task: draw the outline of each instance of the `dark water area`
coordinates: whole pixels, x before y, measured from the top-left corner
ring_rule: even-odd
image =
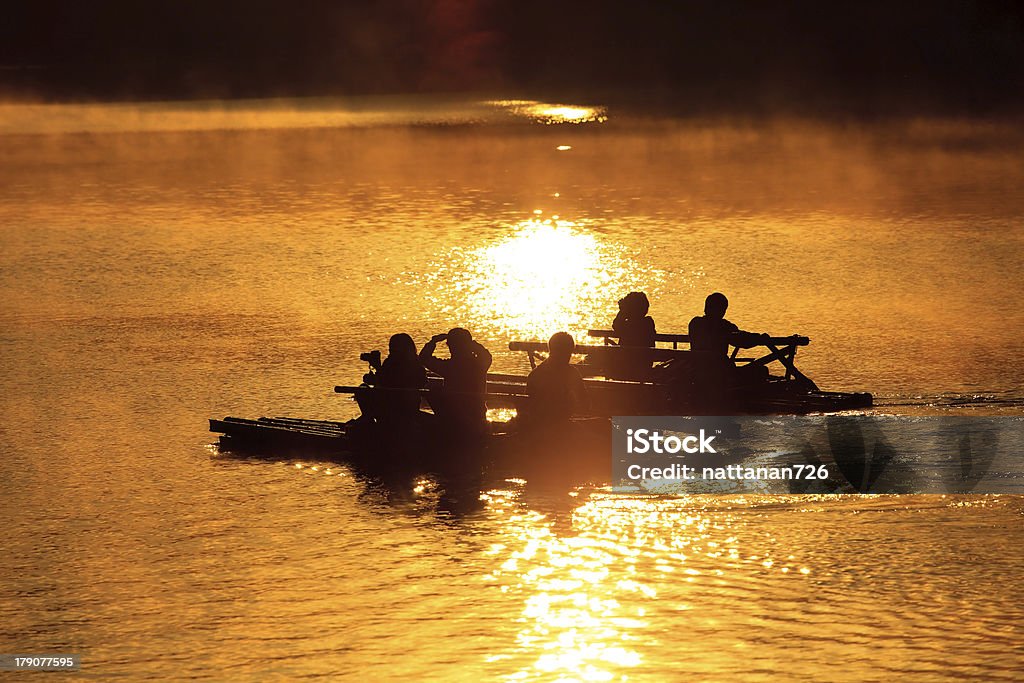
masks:
[[[217,451],[205,420],[230,414],[346,419],[356,408],[331,388],[362,376],[358,355],[404,330],[419,343],[460,322],[493,351],[498,372],[523,372],[529,365],[507,342],[608,325],[623,292],[645,289],[660,332],[682,331],[711,290],[730,295],[730,318],[746,329],[812,337],[799,366],[823,388],[874,392],[882,414],[1022,414],[1024,135],[1011,121],[920,119],[854,125],[791,120],[620,119],[599,107],[516,101],[445,103],[393,101],[359,109],[317,101],[188,105],[4,106],[0,140],[0,504],[7,540],[0,564],[0,652],[79,652],[85,676],[106,679],[341,677],[542,680],[769,679],[1015,679],[1021,667],[1022,501],[1016,496],[616,496],[598,482],[546,483],[515,478],[455,491],[431,476],[381,483],[347,466],[293,453],[252,460]]]

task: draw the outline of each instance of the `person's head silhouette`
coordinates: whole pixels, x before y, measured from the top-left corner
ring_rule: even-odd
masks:
[[[410,335],[403,333],[397,333],[392,336],[389,341],[389,356],[400,358],[415,358],[417,353],[415,343]]]
[[[453,357],[460,356],[471,351],[472,335],[467,329],[456,327],[450,330],[447,335],[447,345]]]
[[[704,309],[706,317],[720,319],[724,318],[728,305],[728,300],[725,295],[718,292],[710,294],[706,299]]]
[[[647,295],[643,292],[631,292],[618,301],[621,312],[630,318],[642,318],[647,315],[650,305]]]
[[[550,339],[548,343],[549,358],[560,363],[568,364],[575,349],[575,343],[573,338],[569,333],[563,332],[556,332]]]

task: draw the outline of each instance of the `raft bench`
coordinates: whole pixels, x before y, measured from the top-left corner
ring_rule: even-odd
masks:
[[[642,352],[648,354],[652,362],[666,361],[690,352],[681,350],[657,348],[625,349],[616,346],[590,345],[576,344],[574,354],[578,355],[618,353],[625,353],[634,354]],[[509,350],[527,352],[532,368],[536,368],[538,354],[547,354],[549,345],[545,342],[521,341],[511,341],[509,345]]]
[[[786,369],[785,380],[797,378],[810,382],[808,378],[795,367],[795,357],[798,347],[809,345],[810,341],[808,337],[796,335],[785,337],[770,337],[764,345],[769,350],[768,354],[758,358],[743,358],[737,357],[741,347],[734,347],[729,357],[736,362],[755,365],[767,365],[777,359]],[[680,343],[690,344],[689,335],[679,334],[655,334],[655,342],[671,343],[673,350],[677,349]],[[620,335],[612,330],[596,330],[588,330],[589,337],[602,338],[607,346],[615,346]]]
[[[786,368],[786,380],[798,378],[811,382],[795,367],[795,357],[798,347],[810,345],[810,338],[803,336],[793,335],[786,337],[770,337],[764,345],[770,352],[758,358],[738,357],[740,347],[734,347],[729,358],[739,363],[763,366],[777,360]],[[652,362],[659,362],[679,357],[692,351],[678,348],[680,344],[690,344],[690,336],[683,334],[656,334],[655,343],[672,343],[672,348],[655,347],[645,350],[649,353]],[[617,342],[619,335],[612,330],[588,329],[588,336],[603,339],[604,344],[599,346],[585,345],[577,345],[575,353],[582,354],[614,352],[619,349]],[[536,353],[547,353],[547,344],[542,342],[510,342],[509,349],[515,351],[524,351],[528,353],[532,367],[536,367]],[[632,348],[621,350],[629,353],[636,353],[639,349]]]

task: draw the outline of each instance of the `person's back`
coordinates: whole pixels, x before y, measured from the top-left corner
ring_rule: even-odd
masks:
[[[389,345],[389,355],[382,364],[377,374],[377,386],[389,390],[383,396],[386,415],[400,420],[409,418],[419,412],[420,398],[419,390],[426,386],[426,372],[419,360],[414,342],[409,335],[401,333],[392,336]]]
[[[738,326],[724,318],[728,305],[728,300],[723,294],[716,292],[708,296],[705,301],[704,315],[695,317],[690,322],[688,328],[691,350],[703,354],[712,359],[726,361],[732,365],[729,355],[730,345],[746,348],[762,344],[767,338],[767,334],[757,334],[741,331]]]
[[[648,315],[649,307],[649,300],[643,292],[631,292],[618,302],[619,310],[613,322],[612,328],[618,334],[620,347],[651,347],[655,345],[656,330],[653,318]]]
[[[688,332],[690,339],[690,347],[692,351],[706,353],[715,358],[728,359],[731,337],[740,330],[737,326],[724,318],[717,318],[706,315],[695,317],[691,320],[688,327]]]
[[[649,300],[644,292],[631,292],[618,302],[619,309],[612,326],[614,332],[618,335],[620,348],[633,349],[651,348],[655,346],[656,336],[655,321],[648,315],[649,307]],[[650,372],[651,364],[649,356],[638,350],[636,353],[618,353],[610,364],[611,376],[634,379],[643,379]]]
[[[445,379],[439,400],[432,399],[432,404],[440,416],[452,422],[455,427],[482,427],[486,419],[486,389],[487,373],[492,361],[491,354],[480,344],[474,340],[469,332],[462,328],[453,328],[449,333],[434,336],[422,349],[419,357],[424,367]],[[433,354],[439,341],[446,341],[451,354],[449,359],[436,358]]]
[[[763,344],[769,337],[765,334],[757,334],[743,331],[724,317],[728,307],[728,299],[723,294],[715,292],[706,298],[703,316],[693,317],[688,326],[691,351],[699,357],[695,365],[695,378],[709,400],[716,400],[715,394],[766,380],[769,372],[764,366],[751,364],[737,368],[729,353],[729,346],[747,348]],[[724,395],[718,395],[720,401]]]
[[[420,406],[420,390],[426,386],[426,373],[417,356],[414,340],[407,334],[399,333],[392,336],[389,342],[389,356],[380,363],[380,353],[375,351],[361,356],[371,364],[371,371],[364,376],[364,385],[357,390],[354,397],[362,412],[359,420],[364,423],[406,423],[415,418]]]
[[[533,426],[566,423],[578,407],[585,404],[584,386],[582,376],[569,362],[575,349],[575,342],[569,333],[559,332],[552,336],[549,342],[549,357],[534,369],[527,378],[527,391],[529,399],[524,416],[529,424]]]

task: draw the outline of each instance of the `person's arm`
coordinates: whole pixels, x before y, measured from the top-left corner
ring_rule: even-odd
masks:
[[[612,330],[618,334],[621,338],[628,319],[622,310],[620,309],[615,318],[612,325]]]
[[[733,329],[729,337],[729,341],[730,345],[742,348],[751,348],[763,345],[771,338],[767,333],[753,333],[740,330],[735,324],[729,323]]]
[[[648,342],[647,346],[654,347],[656,346],[656,337],[657,333],[654,319],[648,315],[644,320],[646,325],[645,336]]]
[[[526,394],[532,398],[537,393],[539,378],[543,371],[540,371],[540,366],[536,367],[528,374],[526,382]]]
[[[483,345],[478,342],[474,341],[476,354],[478,360],[483,371],[486,372],[490,367],[493,360],[492,355]]]
[[[700,329],[700,317],[693,317],[688,325],[687,331],[689,338],[690,348],[693,349],[695,341],[699,344],[703,341],[700,337],[702,331]]]
[[[372,381],[366,383],[384,388],[388,388],[393,386],[393,361],[389,358],[384,360],[380,367],[375,374]]]
[[[436,349],[437,344],[447,338],[447,334],[439,334],[433,336],[422,348],[419,354],[419,359],[424,368],[439,375],[444,375],[444,369],[445,361],[437,358],[433,355]]]

